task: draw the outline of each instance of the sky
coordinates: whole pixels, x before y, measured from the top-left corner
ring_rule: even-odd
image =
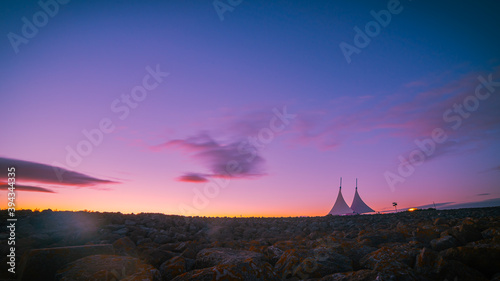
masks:
[[[354,196],[356,177],[361,198],[378,213],[394,210],[392,203],[398,202],[398,209],[431,207],[446,208],[500,206],[500,51],[498,1],[470,3],[419,1],[240,1],[236,0],[196,1],[21,1],[7,0],[0,3],[0,105],[0,180],[2,209],[7,207],[7,167],[16,167],[16,209],[88,210],[129,213],[149,212],[201,216],[321,216],[327,214],[335,201],[342,176],[342,193],[349,206]]]

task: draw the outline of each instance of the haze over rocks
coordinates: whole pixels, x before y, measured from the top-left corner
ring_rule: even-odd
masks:
[[[134,214],[86,212],[18,211],[17,238],[16,244],[17,262],[16,273],[18,280],[195,280],[413,280],[500,280],[500,207],[492,208],[448,210],[423,210],[396,214],[291,218],[212,218],[172,216],[146,213]],[[2,253],[7,253],[8,231],[0,233]],[[12,278],[6,270],[6,257],[0,278]],[[2,211],[2,225],[6,220],[6,213]]]

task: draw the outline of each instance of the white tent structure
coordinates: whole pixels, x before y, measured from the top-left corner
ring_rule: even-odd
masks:
[[[351,208],[355,213],[360,214],[364,213],[375,212],[375,211],[366,204],[361,198],[358,193],[357,186],[357,178],[356,180],[356,188],[355,193],[352,204],[351,203]]]
[[[342,178],[340,180],[340,184],[339,191],[336,202],[335,203],[331,210],[328,214],[335,215],[341,215],[352,214],[354,213],[352,209],[348,206],[343,197],[342,194],[341,190]]]

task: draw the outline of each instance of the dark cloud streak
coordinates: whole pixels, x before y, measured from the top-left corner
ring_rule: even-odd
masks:
[[[264,172],[263,165],[265,161],[258,153],[257,147],[252,146],[247,140],[234,141],[224,144],[218,142],[209,136],[205,131],[196,135],[183,140],[173,140],[152,148],[156,150],[163,148],[170,149],[180,149],[186,152],[193,158],[201,163],[209,170],[208,174],[190,172],[178,178],[178,180],[188,182],[205,182],[211,177],[248,178],[263,176]]]
[[[45,164],[21,160],[0,157],[0,171],[7,171],[7,167],[15,167],[16,181],[29,182],[36,182],[44,184],[51,184],[68,186],[85,187],[93,186],[103,184],[117,183],[118,182],[96,178],[84,174],[53,166]],[[3,173],[0,173],[0,180],[7,181],[7,172]],[[58,178],[57,174],[61,175],[60,179]]]
[[[34,192],[53,193],[57,193],[47,188],[46,188],[35,186],[21,185],[17,185],[16,183],[15,187],[15,191],[27,191]],[[0,190],[7,190],[10,186],[7,184],[1,184],[0,186]]]

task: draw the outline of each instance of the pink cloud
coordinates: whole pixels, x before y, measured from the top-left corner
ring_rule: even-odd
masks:
[[[57,185],[79,187],[91,187],[104,184],[118,183],[114,181],[101,179],[80,173],[45,164],[21,160],[0,157],[0,169],[7,171],[7,167],[15,167],[16,179],[20,179],[24,182],[31,182],[35,183]],[[7,173],[0,173],[0,180],[7,181]]]
[[[55,193],[55,192],[49,189],[43,187],[24,185],[17,185],[16,183],[15,188],[15,190],[18,191],[23,191],[38,192],[51,193]],[[2,183],[4,184],[0,184],[0,189],[3,190],[7,190],[10,186],[6,183]]]
[[[178,181],[187,182],[199,183],[203,182],[207,182],[208,180],[207,176],[202,174],[192,173],[187,173],[177,178]]]
[[[265,161],[258,153],[258,148],[252,145],[248,140],[234,141],[223,144],[216,141],[209,136],[205,131],[197,135],[184,139],[171,140],[154,148],[175,149],[179,149],[185,152],[191,157],[201,163],[210,173],[204,174],[189,172],[177,179],[181,181],[196,182],[204,182],[210,177],[219,177],[246,178],[264,176],[264,172],[263,165]]]
[[[322,150],[334,149],[351,140],[356,136],[363,134],[371,139],[381,137],[387,137],[404,139],[411,142],[415,139],[429,137],[435,128],[444,128],[451,139],[447,144],[443,144],[440,151],[435,153],[434,157],[447,154],[462,149],[478,149],[484,142],[499,139],[500,115],[500,99],[493,95],[486,101],[481,101],[478,110],[471,113],[469,118],[463,118],[460,128],[456,130],[449,129],[451,124],[443,119],[443,114],[448,110],[454,108],[454,104],[462,104],[466,97],[474,94],[476,86],[481,83],[478,79],[479,73],[469,73],[459,78],[442,84],[436,79],[430,79],[424,83],[417,83],[421,87],[412,93],[408,85],[398,93],[378,98],[362,99],[358,97],[344,97],[332,103],[333,107],[326,114],[317,114],[318,110],[299,112],[300,117],[295,123],[292,143],[303,145],[314,145]],[[498,81],[500,74],[498,69],[493,73],[494,80]],[[422,90],[424,86],[428,88]]]

